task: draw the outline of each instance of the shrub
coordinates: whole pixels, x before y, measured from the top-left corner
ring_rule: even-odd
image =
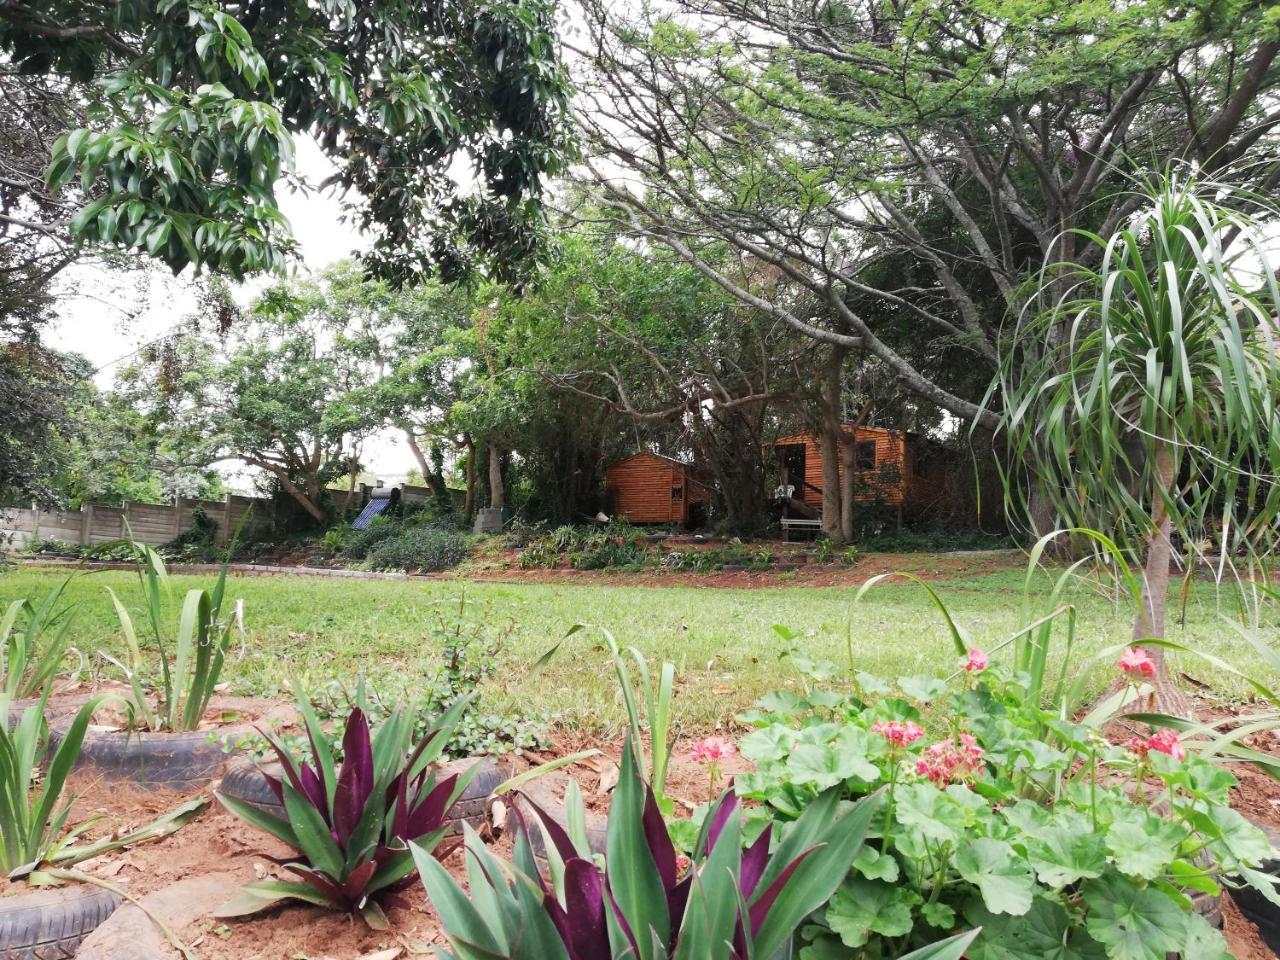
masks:
[[[355,532],[349,525],[344,523],[333,527],[326,531],[320,541],[320,548],[327,554],[334,555],[344,552],[345,545]]]
[[[468,550],[466,537],[456,532],[429,526],[419,526],[406,529],[377,543],[369,552],[367,560],[369,568],[377,570],[411,570],[436,571],[451,568],[466,558]]]
[[[559,558],[558,552],[539,542],[535,542],[524,548],[518,556],[518,564],[521,569],[543,569],[552,568],[557,565]]]
[[[157,548],[159,553],[169,561],[175,560],[189,562],[214,562],[226,551],[220,551],[216,543],[217,525],[202,507],[196,506],[192,512],[192,524],[190,528]]]
[[[741,719],[756,728],[739,746],[757,770],[736,780],[739,797],[760,804],[758,817],[791,821],[835,789],[843,800],[855,802],[884,789],[883,828],[859,855],[834,897],[803,932],[812,956],[838,956],[854,950],[881,957],[944,933],[980,926],[984,932],[969,950],[970,960],[1032,960],[1056,943],[1071,956],[1158,960],[1173,952],[1188,958],[1225,956],[1222,939],[1188,903],[1194,891],[1215,892],[1234,875],[1271,886],[1255,869],[1270,853],[1266,837],[1229,806],[1232,774],[1185,749],[1170,731],[1113,746],[1098,731],[1108,714],[1098,710],[1079,723],[1064,719],[1070,711],[1043,712],[1029,672],[992,665],[982,651],[972,649],[956,673],[966,679],[954,689],[930,677],[903,677],[892,683],[858,673],[858,695],[827,687],[835,666],[793,656],[805,693],[777,690]],[[1043,941],[1027,937],[1028,930],[1042,931]]]
[[[384,515],[374,517],[364,529],[352,531],[350,536],[346,538],[342,548],[342,555],[357,560],[364,560],[376,545],[400,533],[401,529],[399,521]]]
[[[299,854],[281,864],[302,882],[264,881],[248,885],[216,914],[222,918],[256,913],[288,898],[360,914],[373,929],[386,929],[390,925],[373,895],[391,891],[411,879],[416,869],[408,844],[431,850],[445,834],[445,817],[468,781],[455,775],[438,782],[431,765],[439,756],[466,704],[460,700],[435,723],[427,735],[415,740],[413,719],[403,711],[394,711],[372,736],[365,714],[358,707],[348,716],[342,741],[341,773],[336,772],[336,749],[304,698],[300,698],[311,748],[312,763],[301,760],[283,744],[273,740],[284,778],[267,775],[267,782],[287,812],[287,820],[268,814],[232,797],[219,797],[234,814],[285,842]]]
[[[603,543],[572,555],[571,564],[575,570],[598,570],[643,564],[647,556],[646,548],[632,543],[621,543],[606,539]]]
[[[72,579],[68,577],[49,591],[36,604],[25,598],[12,601],[0,616],[0,696],[6,703],[10,700],[37,696],[47,689],[68,655],[81,656],[69,643],[68,634],[74,612],[71,606],[60,606],[61,596]]]
[[[814,803],[773,850],[769,829],[744,850],[741,817],[735,797],[725,796],[707,818],[690,864],[683,872],[653,796],[641,778],[628,741],[610,810],[604,869],[598,867],[581,834],[572,827],[567,831],[530,802],[536,822],[531,826],[518,819],[514,873],[488,852],[473,830],[466,836],[470,897],[445,868],[421,849],[413,849],[425,885],[455,952],[444,954],[454,960],[482,956],[504,960],[622,960],[768,958],[788,955],[795,929],[830,897],[861,848],[880,798],[870,798],[842,813],[833,794]],[[547,839],[550,884],[543,881],[527,835],[532,828],[542,831]],[[952,945],[952,952],[931,952],[935,960],[958,960],[973,934]],[[581,795],[573,793],[569,800],[569,824],[584,822]]]

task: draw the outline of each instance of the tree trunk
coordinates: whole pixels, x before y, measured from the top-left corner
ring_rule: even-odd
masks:
[[[424,474],[424,480],[431,489],[438,506],[442,513],[449,514],[454,511],[454,504],[443,474],[443,455],[437,443],[430,447],[429,471]]]
[[[402,424],[401,428],[409,448],[414,457],[425,482],[430,473],[430,467],[424,452],[418,442],[412,428]]]
[[[1142,605],[1136,614],[1132,635],[1135,646],[1147,639],[1164,639],[1171,556],[1171,519],[1164,497],[1173,490],[1176,479],[1176,468],[1172,450],[1167,443],[1157,441],[1154,454],[1156,475],[1153,487],[1152,528],[1148,537],[1142,591]],[[1156,674],[1153,682],[1155,706],[1161,711],[1184,717],[1192,716],[1191,705],[1184,693],[1177,688],[1169,672],[1163,647],[1143,647],[1156,665]]]
[[[846,539],[844,533],[840,473],[842,438],[841,409],[843,366],[847,350],[837,346],[832,348],[823,383],[821,398],[822,428],[819,439],[823,478],[822,501],[822,530],[833,543],[844,543]]]
[[[854,436],[845,436],[840,446],[841,462],[843,470],[840,486],[841,534],[846,543],[854,543],[854,495],[856,483],[856,442]]]
[[[466,489],[464,503],[464,513],[466,521],[469,525],[474,515],[475,503],[475,491],[476,479],[475,472],[476,450],[474,441],[468,436],[465,441],[467,452],[467,461],[465,475]]]
[[[488,453],[488,471],[490,491],[490,508],[500,509],[505,506],[505,492],[503,483],[500,452],[496,444],[490,442],[487,447]]]

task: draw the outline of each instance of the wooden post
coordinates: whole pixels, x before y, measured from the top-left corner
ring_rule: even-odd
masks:
[[[123,501],[122,512],[122,518],[121,523],[123,536],[133,539],[133,535],[129,521],[130,519],[130,501]]]
[[[94,512],[94,508],[92,502],[84,502],[81,508],[81,531],[79,541],[79,545],[84,546],[89,546],[92,542],[92,527]]]
[[[225,495],[222,522],[216,538],[218,545],[222,547],[228,546],[230,542],[232,515],[232,502],[233,494],[229,493]]]
[[[174,502],[174,520],[172,525],[173,537],[175,539],[182,534],[182,517],[185,498],[181,494],[176,494]]]

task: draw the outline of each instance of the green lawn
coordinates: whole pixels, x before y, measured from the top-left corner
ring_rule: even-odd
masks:
[[[888,582],[855,604],[853,590],[796,586],[748,590],[666,587],[371,581],[292,577],[231,578],[229,596],[243,598],[249,639],[242,658],[229,665],[225,676],[236,693],[274,695],[294,676],[309,683],[360,675],[409,683],[431,670],[439,655],[428,628],[431,602],[456,597],[461,589],[500,618],[514,617],[517,626],[503,655],[501,676],[488,692],[492,706],[507,701],[557,716],[564,726],[600,729],[621,716],[613,677],[599,646],[599,633],[582,632],[569,639],[547,669],[529,679],[530,664],[579,620],[609,629],[620,643],[635,645],[647,655],[675,660],[681,681],[678,710],[688,728],[704,728],[732,716],[765,691],[791,681],[772,624],[784,624],[804,634],[797,643],[808,652],[847,667],[846,641],[850,639],[857,669],[892,677],[918,673],[947,674],[958,662],[938,612],[920,588],[905,582]],[[976,578],[933,581],[955,618],[984,646],[992,647],[1022,623],[1022,571],[1000,570]],[[81,575],[68,591],[80,603],[73,641],[84,653],[120,652],[118,629],[104,586],[110,585],[136,612],[140,594],[133,574],[111,571]],[[1195,585],[1185,627],[1175,626],[1173,636],[1245,669],[1259,671],[1256,657],[1218,615],[1235,607],[1228,591],[1219,606],[1211,583]],[[1096,590],[1082,585],[1070,595],[1080,611],[1079,641],[1071,671],[1087,670],[1089,653],[1128,639],[1129,611],[1115,608]],[[12,570],[0,574],[0,603],[42,592],[61,577],[49,571]],[[1185,659],[1176,664],[1231,697],[1247,692],[1244,684],[1229,674]],[[1095,661],[1092,676],[1099,687],[1110,666]],[[212,578],[174,577],[179,590]],[[1274,624],[1263,633],[1272,643],[1280,640]],[[109,677],[115,667],[98,667]]]

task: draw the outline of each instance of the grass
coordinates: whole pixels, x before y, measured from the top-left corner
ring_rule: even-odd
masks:
[[[676,713],[686,730],[708,728],[731,717],[767,690],[795,681],[777,655],[782,645],[771,625],[781,623],[804,634],[796,643],[811,655],[831,659],[846,673],[848,640],[858,669],[888,677],[951,673],[959,663],[938,613],[920,587],[904,582],[882,584],[855,605],[853,590],[793,586],[745,590],[672,587],[466,583],[455,581],[366,581],[294,577],[233,577],[228,584],[228,600],[243,598],[248,641],[242,653],[230,655],[223,675],[236,693],[277,697],[294,676],[309,684],[360,675],[407,685],[432,671],[439,658],[430,635],[431,603],[457,598],[460,589],[499,618],[514,618],[517,626],[502,657],[503,669],[486,693],[492,706],[510,703],[551,714],[565,727],[597,731],[614,729],[624,714],[599,633],[585,630],[568,639],[544,671],[529,678],[530,665],[579,621],[609,629],[621,645],[634,645],[650,657],[674,660],[678,671]],[[932,582],[955,617],[980,645],[991,647],[1021,624],[1023,570],[997,569],[976,576]],[[128,572],[104,571],[80,575],[67,590],[78,607],[71,640],[107,677],[117,670],[95,656],[100,649],[118,655],[123,644],[105,587],[111,586],[126,605],[140,612],[142,599],[136,578]],[[1191,592],[1185,626],[1172,611],[1170,638],[1193,645],[1247,671],[1261,669],[1245,644],[1220,618],[1235,609],[1231,593],[1198,582]],[[1130,619],[1127,608],[1116,608],[1094,587],[1081,585],[1068,598],[1079,607],[1080,625],[1072,670],[1091,669],[1097,690],[1112,676],[1111,664],[1087,660],[1093,652],[1129,639]],[[57,582],[61,574],[29,569],[0,573],[0,609],[17,597],[37,595]],[[1229,698],[1248,692],[1241,680],[1194,660],[1173,663]],[[174,576],[177,597],[206,578]],[[1262,635],[1280,642],[1273,619]]]

